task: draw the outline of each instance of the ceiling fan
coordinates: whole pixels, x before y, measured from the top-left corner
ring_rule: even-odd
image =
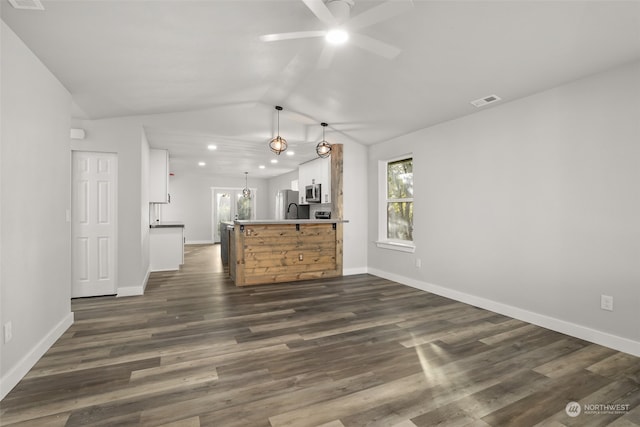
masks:
[[[351,9],[355,4],[354,0],[324,0],[301,0],[322,23],[326,26],[326,30],[316,30],[260,35],[261,40],[267,42],[306,38],[325,37],[327,42],[320,56],[317,64],[319,68],[328,68],[335,52],[337,45],[347,42],[373,53],[388,59],[394,58],[402,51],[397,47],[354,31],[382,22],[404,12],[413,7],[413,0],[388,0],[352,18],[350,16]]]

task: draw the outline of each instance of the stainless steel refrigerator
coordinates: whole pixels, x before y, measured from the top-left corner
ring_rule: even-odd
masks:
[[[309,205],[300,205],[299,200],[299,192],[292,190],[281,190],[277,192],[276,197],[275,220],[292,219],[309,219]]]

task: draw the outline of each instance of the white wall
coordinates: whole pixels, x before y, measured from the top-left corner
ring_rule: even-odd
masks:
[[[369,218],[367,214],[368,199],[367,160],[367,147],[354,142],[343,142],[343,219],[350,221],[343,226],[344,256],[343,263],[345,275],[366,273],[367,269],[367,255],[368,245],[367,230]]]
[[[150,232],[149,227],[149,207],[150,193],[149,186],[150,148],[144,128],[142,131],[140,149],[141,166],[140,171],[140,198],[139,202],[140,214],[139,223],[140,221],[140,258],[141,260],[140,271],[142,275],[142,280],[143,291],[146,286],[148,276],[150,273],[150,260],[149,237]]]
[[[118,154],[118,257],[117,261],[118,295],[123,296],[140,294],[144,288],[149,269],[148,250],[149,219],[148,194],[148,146],[143,129],[136,118],[117,118],[98,120],[75,120],[73,124],[86,130],[85,140],[74,140],[71,145],[72,150],[106,152],[112,152]]]
[[[636,63],[407,135],[370,148],[369,182],[376,183],[377,161],[408,152],[414,153],[415,205],[415,255],[376,248],[373,242],[377,237],[377,188],[370,186],[369,265],[374,273],[470,302],[640,355],[640,221],[640,162],[640,64]],[[600,310],[600,294],[613,295],[615,311],[611,312]],[[422,260],[422,269],[415,268],[415,258]]]
[[[161,205],[161,217],[163,221],[176,221],[185,223],[185,236],[187,243],[212,243],[212,187],[225,188],[235,188],[242,189],[245,185],[245,177],[243,172],[234,177],[213,175],[205,176],[195,173],[181,172],[170,178],[169,184],[171,197],[171,204]],[[269,209],[269,185],[266,179],[252,178],[250,173],[247,181],[249,187],[256,190],[254,194],[256,202],[256,219],[273,219],[273,213]]]
[[[1,32],[1,114],[0,223],[0,241],[1,325],[12,321],[13,339],[6,344],[0,338],[0,398],[5,396],[73,321],[70,305],[71,267],[70,224],[65,217],[71,203],[70,161],[69,140],[71,95],[2,21]]]

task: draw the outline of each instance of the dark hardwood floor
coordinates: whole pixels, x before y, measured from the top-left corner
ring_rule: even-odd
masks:
[[[640,359],[616,351],[369,275],[236,289],[221,269],[215,245],[188,245],[185,264],[180,272],[152,273],[145,296],[121,298],[106,297],[74,300],[75,323],[1,403],[1,425],[58,426],[317,426],[332,427],[365,426],[640,426]],[[570,401],[578,401],[583,413],[571,418],[564,409]]]

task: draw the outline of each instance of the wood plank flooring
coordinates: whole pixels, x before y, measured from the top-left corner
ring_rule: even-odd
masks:
[[[187,245],[185,266],[178,272],[152,273],[145,296],[121,298],[106,297],[74,300],[75,323],[1,403],[0,424],[19,426],[163,426],[183,427],[214,426],[318,426],[329,427],[374,426],[418,427],[425,426],[640,426],[640,359],[623,353],[369,275],[245,288],[235,288],[220,267],[216,245]],[[571,400],[584,405],[619,404],[618,410],[592,410],[570,418],[564,409]]]

